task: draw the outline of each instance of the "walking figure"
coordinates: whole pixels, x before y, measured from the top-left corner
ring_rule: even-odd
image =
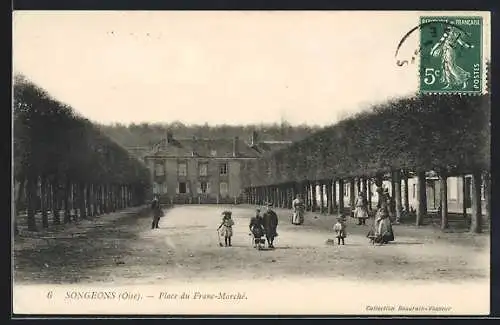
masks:
[[[268,203],[266,211],[263,216],[263,221],[265,232],[266,237],[268,244],[268,248],[274,248],[274,240],[278,235],[276,231],[278,224],[278,217],[276,213],[272,210],[272,203]]]
[[[161,217],[163,213],[162,208],[161,210],[161,205],[157,196],[155,196],[152,201],[151,205],[152,215],[153,213],[152,229],[155,229],[159,228],[159,222]]]
[[[234,225],[234,222],[231,217],[232,213],[231,211],[225,211],[221,214],[223,214],[223,218],[221,223],[218,228],[218,231],[220,231],[220,235],[225,237],[225,247],[232,246],[231,242],[231,238],[233,234],[232,226]]]

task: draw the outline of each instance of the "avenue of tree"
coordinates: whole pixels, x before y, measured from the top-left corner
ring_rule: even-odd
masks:
[[[393,185],[396,215],[398,219],[404,210],[408,211],[408,177],[415,174],[418,178],[416,225],[420,225],[427,211],[425,180],[427,171],[435,172],[440,178],[442,228],[448,228],[447,193],[447,178],[453,176],[472,175],[472,203],[471,232],[481,232],[481,185],[484,181],[487,211],[489,210],[490,156],[490,96],[429,95],[395,100],[376,106],[369,112],[364,112],[321,130],[291,146],[254,161],[248,161],[243,169],[243,182],[250,203],[260,204],[268,200],[282,206],[291,207],[291,200],[298,193],[302,193],[310,209],[314,210],[317,205],[315,192],[318,185],[321,191],[326,190],[328,212],[344,211],[343,200],[336,201],[335,184],[339,184],[339,197],[343,197],[344,184],[348,182],[353,192],[356,184],[367,196],[371,195],[368,184],[374,181],[380,190],[383,178],[390,179]],[[400,185],[403,180],[403,194]]]
[[[51,97],[48,93],[21,75],[17,75],[14,80],[13,95],[14,180],[15,216],[25,212],[27,216],[27,230],[37,231],[37,218],[40,214],[42,227],[49,228],[49,214],[54,224],[69,223],[76,219],[96,216],[144,203],[149,185],[149,171],[143,164],[131,156],[126,150],[102,133],[99,128],[86,119],[77,115],[73,109]]]

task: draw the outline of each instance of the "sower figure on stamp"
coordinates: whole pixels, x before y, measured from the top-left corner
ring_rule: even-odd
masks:
[[[264,236],[265,232],[262,215],[261,217],[260,213],[260,209],[258,207],[256,210],[256,216],[252,218],[251,219],[249,226],[250,231],[253,236],[253,238],[254,248],[258,248],[261,249],[263,243],[264,245],[265,241],[262,237]]]
[[[152,229],[159,228],[159,222],[162,215],[162,212],[161,205],[157,196],[155,196],[152,201],[151,206],[152,213],[153,217],[152,225]]]
[[[270,248],[274,248],[274,247],[273,243],[275,238],[278,235],[276,231],[278,223],[278,217],[276,213],[272,210],[272,203],[268,203],[267,206],[266,211],[263,216],[263,221],[265,232],[266,238],[268,242],[268,247]]]
[[[441,62],[442,72],[440,82],[446,85],[442,88],[445,89],[455,86],[461,86],[464,90],[467,86],[467,81],[471,78],[471,73],[465,70],[456,63],[456,55],[457,47],[460,46],[466,48],[473,48],[474,46],[464,41],[461,36],[462,33],[457,29],[451,26],[447,26],[443,35],[437,43],[432,48],[430,54],[435,57],[441,57]]]

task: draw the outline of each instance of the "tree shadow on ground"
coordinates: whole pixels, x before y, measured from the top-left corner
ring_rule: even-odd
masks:
[[[94,269],[105,266],[110,266],[110,274],[112,267],[124,264],[122,257],[126,255],[132,242],[138,238],[133,226],[144,216],[140,212],[130,213],[124,212],[124,216],[115,220],[105,221],[105,215],[94,221],[105,223],[88,229],[72,229],[72,234],[58,234],[50,241],[43,240],[21,249],[15,250],[13,258],[14,266],[14,276],[16,282],[44,283],[77,283],[89,278]]]

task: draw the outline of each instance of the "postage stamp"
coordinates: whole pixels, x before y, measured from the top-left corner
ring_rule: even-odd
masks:
[[[421,46],[420,55],[420,93],[448,93],[481,94],[483,89],[483,71],[482,44],[483,22],[482,17],[462,17],[458,16],[428,17],[420,17],[420,42]]]

